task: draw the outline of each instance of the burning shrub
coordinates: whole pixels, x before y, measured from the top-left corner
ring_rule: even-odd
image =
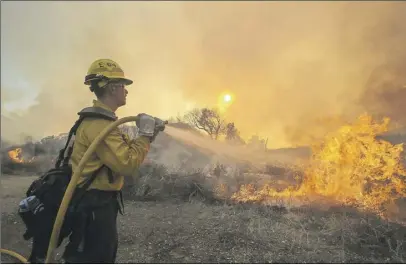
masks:
[[[325,142],[315,147],[311,165],[306,171],[306,177],[302,190],[332,197],[345,203],[353,203],[373,211],[382,212],[390,204],[402,197],[406,197],[406,182],[404,177],[406,173],[402,164],[402,158],[403,144],[393,145],[388,142],[376,139],[376,136],[388,130],[389,119],[384,119],[382,123],[374,122],[370,116],[362,115],[354,125],[343,126],[337,133],[327,136]]]
[[[8,155],[11,160],[16,163],[31,163],[35,158],[35,156],[28,157],[24,157],[24,152],[23,154],[22,148],[16,148],[9,151],[8,150]]]
[[[305,175],[300,186],[296,187],[292,186],[282,191],[277,191],[270,184],[257,189],[252,186],[244,186],[231,197],[236,201],[265,201],[277,198],[322,196],[330,198],[341,203],[354,205],[383,215],[386,208],[398,199],[406,196],[406,173],[402,164],[402,154],[403,148],[402,144],[394,145],[385,141],[377,140],[376,136],[388,130],[389,119],[385,119],[380,123],[373,121],[369,115],[361,115],[355,124],[342,126],[338,131],[327,135],[322,143],[314,146],[309,166],[304,170]]]
[[[9,174],[27,173],[32,174],[40,174],[51,168],[56,161],[59,151],[64,146],[66,139],[66,134],[62,134],[60,135],[47,137],[38,142],[27,142],[26,144],[18,146],[9,146],[2,150],[2,173]]]

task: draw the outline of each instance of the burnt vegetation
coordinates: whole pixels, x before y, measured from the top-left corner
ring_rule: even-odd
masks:
[[[288,197],[271,197],[275,194],[284,194],[290,186],[294,194],[306,181],[305,170],[291,166],[267,164],[259,168],[248,164],[240,164],[234,168],[220,162],[205,168],[188,169],[181,167],[175,169],[150,161],[142,166],[134,178],[128,177],[123,192],[125,203],[125,215],[119,217],[119,244],[118,263],[406,263],[406,228],[402,222],[395,222],[354,205],[348,205],[341,201],[330,203],[322,197],[310,203],[293,204]],[[19,146],[3,145],[2,172],[9,174],[39,174],[50,167],[67,137],[62,135]],[[26,256],[29,252],[28,243],[22,240],[22,223],[13,209],[24,192],[12,193],[7,190],[2,196],[7,209],[2,214],[2,247],[19,251]],[[194,125],[179,120],[173,126],[199,134]],[[405,198],[399,200],[397,211],[401,213],[406,210]],[[163,134],[157,140],[157,146],[169,140],[170,136]],[[125,127],[126,133],[132,137],[137,134],[133,127]],[[290,149],[268,150],[268,152],[289,154]],[[238,132],[232,123],[224,122],[229,131]],[[154,146],[150,149],[152,159],[160,149]],[[299,150],[303,156],[310,156],[309,150],[305,148]],[[10,156],[9,152],[21,148],[17,156]],[[371,138],[366,138],[371,146],[378,143]],[[8,184],[20,177],[10,176]],[[258,138],[260,147],[266,141]],[[387,148],[398,154],[390,145],[386,144]],[[345,140],[349,147],[352,142]],[[347,161],[356,161],[350,157]],[[269,191],[263,187],[272,187]],[[374,165],[373,169],[382,167]]]
[[[241,185],[252,182],[249,176],[240,175],[226,176],[223,164],[213,167],[210,172],[171,172],[162,165],[150,164],[141,169],[139,180],[124,188],[125,214],[119,217],[119,236],[120,244],[118,258],[119,263],[268,263],[405,263],[406,227],[382,219],[373,214],[360,211],[356,208],[343,206],[324,208],[313,206],[290,207],[286,205],[264,205],[253,202],[247,203],[231,201],[227,194],[233,191],[221,189],[221,181],[232,177],[236,190]],[[29,248],[17,230],[23,225],[15,213],[2,213],[2,247],[14,249],[28,253]],[[266,170],[278,173],[281,178],[290,172],[286,169],[269,166]],[[15,262],[5,257],[2,257],[3,261]]]
[[[146,244],[158,244],[159,248],[150,258],[145,258],[141,262],[189,262],[258,263],[405,263],[406,254],[406,227],[400,224],[387,221],[371,213],[361,211],[354,207],[339,205],[325,208],[309,205],[294,207],[282,204],[276,205],[266,205],[253,202],[237,202],[229,199],[233,191],[222,185],[222,182],[233,183],[235,191],[245,184],[252,183],[250,175],[244,174],[229,176],[225,174],[226,166],[218,164],[208,172],[198,171],[169,173],[165,167],[158,165],[151,165],[144,169],[137,183],[124,189],[125,198],[132,205],[138,205],[139,202],[160,204],[164,202],[169,203],[171,208],[186,207],[182,212],[196,211],[196,217],[187,216],[183,222],[175,217],[169,221],[170,225],[167,229],[157,228],[148,232]],[[271,172],[282,179],[294,173],[289,169],[268,165],[263,172]],[[158,231],[164,232],[171,236],[171,240],[159,241]],[[145,256],[152,251],[146,250]]]

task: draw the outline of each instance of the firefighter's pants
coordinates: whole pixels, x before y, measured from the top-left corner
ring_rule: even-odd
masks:
[[[119,205],[116,194],[111,192],[91,191],[85,197],[72,221],[74,229],[69,238],[69,242],[64,253],[64,258],[66,263],[115,263],[118,244],[118,237],[116,221],[119,209]]]

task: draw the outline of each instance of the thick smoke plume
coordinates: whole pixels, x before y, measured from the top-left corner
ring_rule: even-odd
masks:
[[[120,116],[145,112],[165,118],[181,113],[194,106],[215,106],[221,93],[230,92],[235,100],[226,110],[227,118],[234,121],[245,138],[255,133],[269,137],[268,147],[304,144],[366,111],[378,117],[388,115],[400,125],[406,125],[403,108],[406,98],[406,49],[406,24],[404,20],[406,3],[399,2],[139,2],[2,2],[1,26],[2,38],[1,61],[2,115],[2,138],[18,141],[22,134],[38,137],[67,131],[75,120],[77,111],[91,103],[92,95],[82,82],[90,62],[99,58],[109,58],[118,61],[135,83],[129,89],[128,106],[119,111]],[[35,97],[35,105],[15,111],[7,111],[7,104],[27,104],[21,99]]]

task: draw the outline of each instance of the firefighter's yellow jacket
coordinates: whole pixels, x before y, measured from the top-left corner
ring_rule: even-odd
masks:
[[[80,184],[87,180],[96,170],[100,168],[103,164],[110,168],[114,182],[110,183],[108,170],[105,166],[99,173],[88,189],[94,189],[112,191],[117,191],[121,189],[124,183],[124,176],[133,176],[138,168],[145,158],[150,148],[150,142],[148,138],[141,136],[134,140],[131,140],[117,128],[116,128],[102,141],[86,165],[80,178],[78,184]],[[72,170],[75,172],[82,157],[90,145],[104,128],[114,121],[111,121],[98,118],[86,118],[80,125],[77,130],[71,158]],[[110,108],[98,100],[94,100],[93,106],[102,108],[111,112],[113,112]]]

